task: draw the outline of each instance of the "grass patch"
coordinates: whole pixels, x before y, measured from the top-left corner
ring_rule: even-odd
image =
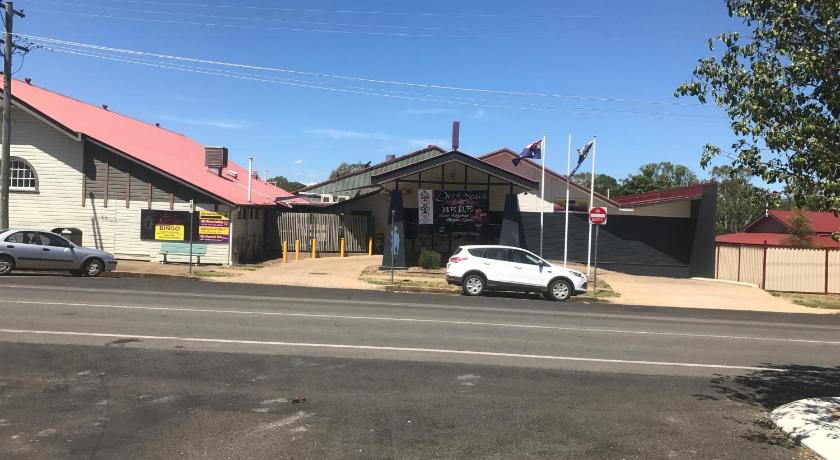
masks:
[[[232,277],[237,275],[235,274],[221,271],[209,270],[194,270],[193,273],[194,276],[203,277]]]
[[[575,298],[582,299],[592,299],[613,298],[620,297],[620,293],[613,290],[609,284],[600,279],[597,282],[597,289],[593,291],[590,286],[590,290],[586,293],[578,296]]]
[[[793,293],[773,291],[769,292],[774,296],[789,299],[795,304],[807,307],[823,309],[840,309],[840,295],[836,294],[821,294],[799,293]]]
[[[392,285],[404,287],[444,288],[456,291],[460,288],[448,284],[444,281],[406,278],[397,276],[392,284],[390,276],[377,277],[361,276],[359,279],[370,284],[379,285]]]

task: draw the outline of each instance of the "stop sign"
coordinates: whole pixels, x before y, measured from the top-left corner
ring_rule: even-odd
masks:
[[[606,208],[600,207],[592,207],[589,212],[589,219],[592,224],[597,225],[605,224],[607,220],[607,212]]]

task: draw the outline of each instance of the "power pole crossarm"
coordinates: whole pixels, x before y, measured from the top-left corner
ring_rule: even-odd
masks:
[[[0,2],[5,11],[5,33],[2,41],[4,46],[3,59],[3,105],[2,136],[2,154],[0,158],[0,229],[10,228],[9,215],[9,196],[10,176],[11,116],[12,86],[11,81],[13,52],[15,48],[22,49],[13,43],[13,21],[15,16],[24,17],[23,11],[14,10],[13,2]]]

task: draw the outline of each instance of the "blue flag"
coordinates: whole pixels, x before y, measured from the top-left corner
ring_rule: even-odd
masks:
[[[534,159],[542,159],[542,140],[540,139],[526,146],[520,154],[520,155],[512,160],[514,166],[518,166],[521,160],[525,158]]]

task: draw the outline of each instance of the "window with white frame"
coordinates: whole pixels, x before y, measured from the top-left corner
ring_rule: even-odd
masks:
[[[10,191],[37,191],[38,185],[37,177],[34,170],[30,164],[24,160],[18,158],[12,157],[10,161]]]

